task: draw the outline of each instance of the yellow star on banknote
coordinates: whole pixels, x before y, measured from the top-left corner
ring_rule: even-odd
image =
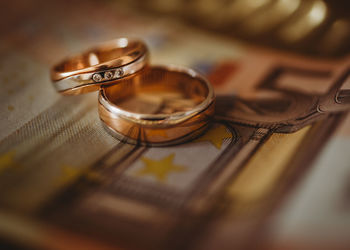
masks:
[[[79,169],[69,165],[62,165],[61,168],[62,175],[59,177],[57,182],[59,185],[73,182],[74,181],[81,176],[84,176],[87,180],[92,181],[98,183],[103,182],[104,178],[101,174],[90,169]]]
[[[217,149],[221,149],[222,144],[224,140],[224,139],[231,138],[232,138],[232,133],[229,132],[224,125],[220,125],[220,126],[213,128],[208,131],[202,136],[196,140],[194,141],[196,142],[200,142],[207,141],[213,144]]]
[[[59,178],[58,180],[58,184],[63,184],[70,183],[75,180],[79,176],[81,172],[80,170],[69,165],[62,165],[61,168],[62,174]]]
[[[100,183],[104,181],[105,179],[105,177],[100,173],[96,171],[92,170],[87,170],[85,173],[84,177],[88,180],[96,183]]]
[[[15,152],[16,151],[10,151],[0,156],[0,172],[6,169],[7,168],[11,167],[16,166],[16,164],[14,160]]]
[[[167,180],[169,174],[173,172],[182,172],[186,170],[186,167],[179,165],[174,165],[173,160],[176,154],[172,154],[159,160],[153,160],[145,157],[141,158],[142,162],[146,165],[141,169],[136,172],[136,175],[140,176],[151,175],[155,177],[158,181],[163,182]]]

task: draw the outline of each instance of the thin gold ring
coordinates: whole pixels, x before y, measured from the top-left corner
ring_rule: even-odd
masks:
[[[109,42],[101,44],[82,53],[66,59],[51,68],[51,77],[55,89],[62,94],[67,95],[74,95],[99,90],[100,86],[112,84],[126,77],[131,76],[139,71],[148,64],[148,49],[143,41],[124,38],[120,38]]]
[[[139,144],[157,146],[171,145],[181,143],[199,135],[207,127],[214,112],[215,98],[213,88],[206,78],[195,71],[187,68],[174,66],[155,66],[153,67],[146,67],[141,71],[130,78],[120,80],[117,84],[106,87],[102,87],[99,93],[99,112],[100,118],[109,132],[119,139],[134,144]]]

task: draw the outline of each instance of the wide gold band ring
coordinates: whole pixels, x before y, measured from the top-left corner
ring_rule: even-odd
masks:
[[[119,80],[132,75],[141,70],[148,62],[148,50],[146,45],[140,40],[132,40],[125,38],[120,38],[109,42],[104,43],[81,54],[68,58],[62,62],[52,67],[51,76],[55,89],[62,94],[67,95],[75,95],[98,90],[100,86],[112,84]]]
[[[181,143],[197,136],[207,128],[209,122],[214,112],[215,98],[214,92],[209,82],[202,76],[193,70],[187,68],[172,66],[158,66],[154,67],[147,67],[132,77],[128,78],[122,79],[117,84],[110,86],[101,88],[99,95],[99,113],[100,117],[108,131],[121,140],[130,143],[156,146],[160,146]]]

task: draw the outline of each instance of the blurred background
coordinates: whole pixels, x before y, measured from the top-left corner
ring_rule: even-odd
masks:
[[[213,35],[222,35],[241,39],[246,42],[317,56],[329,57],[343,56],[349,53],[349,2],[345,0],[326,1],[318,0],[222,0],[215,1],[211,0],[180,1],[176,0],[163,1],[159,0],[150,1],[122,1],[123,5],[132,10],[147,14],[153,17],[162,17],[173,18],[182,22],[213,32]]]

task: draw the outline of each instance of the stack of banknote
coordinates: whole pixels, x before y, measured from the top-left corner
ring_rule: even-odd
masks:
[[[71,249],[279,249],[345,249],[349,247],[350,217],[350,118],[346,116],[350,107],[350,58],[348,52],[349,19],[340,15],[339,21],[323,1],[236,1],[218,12],[213,11],[220,5],[218,1],[169,1],[124,2],[16,1],[6,2],[1,16],[0,63],[0,246],[24,248]],[[207,75],[214,87],[217,97],[215,116],[209,130],[200,137],[187,143],[169,147],[146,147],[122,143],[105,131],[98,117],[96,93],[62,98],[50,84],[49,71],[52,65],[67,56],[101,42],[124,36],[144,39],[151,50],[152,64],[174,64],[190,66]],[[275,47],[267,47],[235,39],[235,32],[246,40],[258,36],[261,42]],[[217,30],[218,25],[229,24],[228,20],[236,25]],[[279,34],[279,39],[267,36],[262,34]],[[257,7],[262,7],[266,10],[260,13]],[[322,35],[327,31],[335,35]],[[221,14],[230,11],[237,14]]]

